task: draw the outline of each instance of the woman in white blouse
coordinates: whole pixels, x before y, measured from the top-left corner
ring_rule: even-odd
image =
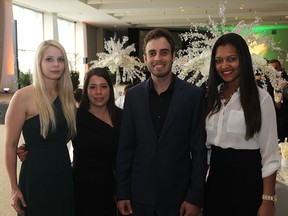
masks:
[[[228,33],[220,37],[216,42],[212,50],[207,96],[206,115],[207,147],[211,150],[210,167],[206,187],[204,206],[203,208],[204,216],[232,216],[240,215],[243,216],[274,216],[274,204],[276,201],[275,190],[276,172],[280,164],[277,139],[276,117],[273,102],[268,92],[257,87],[255,81],[250,53],[247,45],[245,41],[240,35],[233,33]]]

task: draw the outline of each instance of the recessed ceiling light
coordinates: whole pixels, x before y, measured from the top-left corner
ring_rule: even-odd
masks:
[[[4,90],[3,91],[6,93],[8,93],[10,90],[11,89],[6,87],[2,89]]]

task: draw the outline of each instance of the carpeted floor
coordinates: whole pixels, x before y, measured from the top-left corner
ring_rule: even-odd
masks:
[[[16,212],[14,210],[10,205],[10,187],[8,177],[5,166],[4,159],[4,151],[5,131],[5,126],[2,124],[0,124],[0,215],[3,216],[16,216]],[[17,167],[19,172],[20,163],[18,160],[18,165]],[[20,141],[21,142],[23,143],[23,141]],[[21,139],[22,140],[22,136]]]
[[[11,207],[10,202],[10,187],[8,177],[5,166],[4,159],[4,151],[5,145],[4,147],[5,135],[5,127],[4,122],[0,122],[0,215],[3,216],[16,216],[16,214],[15,210]],[[9,103],[10,100],[12,96],[12,94],[6,93],[0,93],[0,105],[4,103]],[[3,106],[0,106],[0,117],[4,117],[3,116],[6,110],[3,110]],[[18,161],[18,165],[17,167],[19,173],[20,161]],[[20,143],[23,143],[23,139],[21,136]]]

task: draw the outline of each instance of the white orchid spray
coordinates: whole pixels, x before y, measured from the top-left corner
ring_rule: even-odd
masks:
[[[269,81],[274,89],[279,91],[280,87],[277,80],[281,77],[281,72],[277,71],[274,67],[268,64],[267,60],[266,60],[260,56],[255,54],[251,54],[252,61],[253,67],[255,74],[260,74],[261,80],[262,85],[263,83],[263,88],[266,89],[267,89],[267,78],[269,78]]]
[[[102,68],[104,67],[108,67],[111,73],[116,75],[116,84],[118,84],[122,81],[124,82],[128,81],[132,81],[136,78],[139,78],[141,82],[147,78],[142,70],[144,65],[138,57],[130,56],[131,52],[135,52],[135,46],[136,45],[132,44],[124,48],[124,44],[130,39],[126,36],[123,36],[122,41],[115,41],[115,38],[110,38],[110,40],[104,42],[104,47],[107,52],[98,53],[95,55],[99,58],[90,62],[92,64],[90,68],[94,68],[98,67]],[[121,73],[121,68],[122,70],[122,76]]]
[[[207,81],[209,73],[210,63],[211,52],[206,51],[202,53],[197,57],[195,57],[190,60],[184,60],[184,58],[179,58],[175,61],[180,61],[180,60],[184,61],[180,64],[182,64],[180,72],[178,75],[181,79],[185,79],[188,82],[193,83],[198,86],[202,86],[203,83]],[[174,62],[175,65],[178,62]]]
[[[216,40],[222,35],[228,33],[226,25],[225,10],[225,3],[221,2],[219,5],[219,16],[221,19],[220,23],[215,22],[209,16],[208,23],[195,23],[191,25],[190,31],[179,35],[184,42],[189,42],[188,48],[184,50],[180,50],[176,59],[171,70],[182,79],[192,83],[198,86],[202,86],[203,83],[207,81],[210,67],[210,60],[212,48]],[[230,31],[241,35],[245,40],[250,48],[260,44],[265,44],[274,50],[280,51],[283,50],[277,47],[272,37],[266,34],[260,37],[252,30],[259,25],[262,19],[255,17],[255,21],[247,25],[243,20],[238,23],[235,28]],[[255,54],[251,54],[254,72],[254,73],[261,75],[261,83],[263,84],[263,88],[267,89],[267,83],[266,81],[268,78],[275,90],[280,89],[277,83],[277,79],[281,75],[271,66],[267,62],[263,57]]]

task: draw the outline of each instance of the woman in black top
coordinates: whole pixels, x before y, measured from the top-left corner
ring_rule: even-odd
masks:
[[[107,71],[102,68],[94,68],[87,72],[85,79],[82,98],[77,114],[77,135],[73,142],[74,154],[73,167],[75,190],[75,205],[76,215],[91,215],[112,216],[117,215],[116,204],[114,196],[114,169],[120,122],[122,110],[117,107],[114,102],[114,95],[113,86]]]

